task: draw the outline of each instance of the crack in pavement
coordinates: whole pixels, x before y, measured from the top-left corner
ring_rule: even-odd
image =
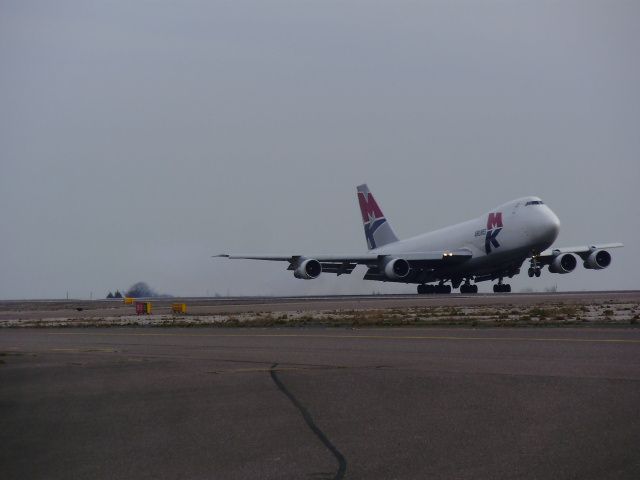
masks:
[[[338,464],[338,469],[333,480],[339,480],[343,478],[346,472],[347,461],[341,452],[335,447],[324,433],[315,423],[312,417],[308,411],[290,391],[286,387],[278,377],[276,368],[279,363],[275,363],[271,366],[270,373],[272,379],[278,388],[291,402],[300,412],[307,425],[310,429],[318,438],[337,460]]]

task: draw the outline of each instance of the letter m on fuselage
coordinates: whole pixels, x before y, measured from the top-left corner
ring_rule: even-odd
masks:
[[[496,228],[501,228],[503,227],[502,216],[502,212],[494,212],[496,213],[491,212],[493,213],[489,213],[487,223],[487,230],[490,230]]]

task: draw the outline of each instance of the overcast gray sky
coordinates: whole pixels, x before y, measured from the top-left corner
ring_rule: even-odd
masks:
[[[578,268],[574,274],[530,279],[525,275],[512,282],[513,288],[606,289],[639,288],[640,174],[640,1],[185,1],[1,1],[0,6],[0,298],[18,298],[95,297],[144,279],[158,291],[181,295],[393,292],[413,292],[415,288],[361,281],[362,267],[349,277],[329,275],[307,282],[293,279],[285,264],[214,260],[209,255],[222,252],[301,253],[359,252],[366,250],[354,186],[367,181],[398,235],[404,237],[474,217],[509,199],[530,194],[541,196],[563,221],[558,246],[622,240],[627,248],[615,251],[611,268],[597,272]]]

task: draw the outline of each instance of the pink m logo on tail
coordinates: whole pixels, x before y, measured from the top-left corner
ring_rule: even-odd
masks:
[[[358,199],[363,221],[365,223],[378,219],[383,218],[383,214],[381,210],[375,200],[372,194],[369,193],[368,195],[363,192],[358,192]]]

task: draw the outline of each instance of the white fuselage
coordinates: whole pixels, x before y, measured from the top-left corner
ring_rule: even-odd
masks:
[[[431,251],[465,249],[471,251],[473,256],[469,261],[451,270],[463,274],[467,271],[475,273],[490,272],[507,265],[521,264],[527,257],[540,252],[551,246],[559,233],[560,221],[550,208],[543,204],[538,197],[524,197],[506,203],[475,219],[385,245],[370,251],[379,254],[400,256],[404,253],[427,252]],[[487,241],[487,234],[491,237]]]

